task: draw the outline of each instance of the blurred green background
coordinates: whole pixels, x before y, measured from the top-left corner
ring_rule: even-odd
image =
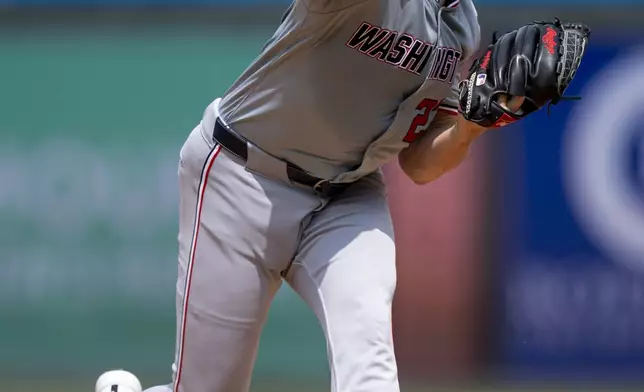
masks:
[[[174,285],[176,277],[176,202],[175,175],[179,147],[210,101],[221,94],[255,56],[271,31],[259,26],[229,40],[226,33],[232,30],[158,25],[135,26],[131,31],[109,25],[100,27],[51,24],[45,26],[21,25],[4,29],[0,41],[2,83],[0,129],[0,157],[4,183],[0,198],[2,265],[0,279],[0,312],[4,321],[0,326],[0,366],[3,377],[26,379],[99,374],[110,367],[134,368],[144,373],[169,373],[174,347]],[[325,378],[324,340],[315,320],[298,298],[286,289],[280,292],[266,332],[262,352],[257,368],[260,374]]]
[[[286,4],[245,5],[241,10],[229,4],[213,4],[203,8],[183,6],[154,8],[151,4],[115,8],[110,4],[47,4],[25,7],[17,2],[2,5],[0,15],[0,313],[0,392],[90,392],[97,375],[110,368],[127,368],[140,376],[145,386],[169,382],[174,346],[174,289],[176,273],[176,167],[179,148],[209,102],[223,92],[257,54],[274,29]],[[530,390],[531,381],[514,383],[498,376],[502,364],[497,352],[492,288],[497,277],[491,272],[498,252],[487,243],[494,230],[488,227],[497,195],[490,184],[473,184],[464,189],[484,192],[485,196],[472,203],[482,220],[474,225],[457,224],[453,230],[471,234],[467,255],[447,254],[463,262],[451,273],[457,281],[461,273],[475,274],[476,290],[451,287],[435,293],[403,291],[399,300],[400,331],[402,380],[409,390]],[[286,285],[277,297],[262,339],[253,391],[315,392],[329,390],[324,338],[315,318]],[[577,15],[604,30],[640,37],[641,7],[636,3],[616,8],[517,5],[507,6],[485,1],[480,7],[484,34],[551,15]],[[493,184],[494,147],[491,141],[480,146],[471,165],[453,175],[453,181],[481,176]],[[546,378],[533,390],[619,390],[623,380],[564,383]],[[464,315],[442,310],[441,293],[447,298],[468,297]],[[424,356],[442,331],[436,324],[447,330],[453,344],[440,352]],[[461,190],[448,179],[435,197],[450,201]],[[413,225],[403,212],[394,212],[399,226]],[[409,298],[436,297],[427,307]],[[413,342],[426,331],[428,339],[416,346]],[[424,258],[430,252],[419,247],[413,251]],[[461,335],[450,324],[465,327]],[[433,248],[451,245],[432,242]],[[401,194],[411,188],[399,187]]]

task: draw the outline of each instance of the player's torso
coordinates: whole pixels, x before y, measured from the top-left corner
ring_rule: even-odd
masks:
[[[310,0],[307,5],[298,0],[258,58],[226,93],[220,107],[223,116],[235,130],[268,152],[290,161],[319,176],[330,177],[355,169],[367,158],[373,161],[367,171],[373,169],[405,146],[405,133],[423,100],[440,101],[451,93],[451,83],[460,70],[460,62],[475,49],[478,42],[478,25],[471,0],[457,1],[440,13],[441,4],[436,0]],[[375,141],[385,148],[375,152],[376,157],[364,157]]]

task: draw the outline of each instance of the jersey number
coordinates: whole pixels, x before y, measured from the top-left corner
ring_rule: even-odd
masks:
[[[416,110],[421,112],[415,116],[410,125],[408,132],[403,140],[408,143],[411,143],[416,140],[423,130],[418,129],[428,126],[429,117],[432,112],[438,108],[440,101],[425,98],[421,101],[416,108]]]

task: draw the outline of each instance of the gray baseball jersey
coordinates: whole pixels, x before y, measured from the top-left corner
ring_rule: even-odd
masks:
[[[289,161],[319,177],[346,183],[376,170],[427,129],[441,104],[447,110],[456,108],[455,89],[463,62],[478,48],[480,34],[476,10],[470,0],[352,0],[299,0],[290,7],[279,28],[258,57],[224,95],[220,108],[223,117],[233,129],[270,154]]]

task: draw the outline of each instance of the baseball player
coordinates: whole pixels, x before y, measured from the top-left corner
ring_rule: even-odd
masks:
[[[503,36],[474,64],[463,83],[459,83],[463,66],[479,48],[479,27],[473,0],[295,0],[258,57],[222,97],[211,103],[181,149],[179,171],[180,202],[179,259],[177,290],[177,338],[173,384],[147,390],[182,392],[248,392],[260,336],[271,302],[283,281],[287,282],[317,315],[326,337],[332,392],[398,392],[399,387],[392,335],[391,308],[396,282],[394,236],[380,166],[397,157],[404,172],[417,184],[429,183],[458,165],[466,156],[473,141],[486,130],[513,122],[551,101],[556,104],[578,66],[588,34],[585,26],[559,23],[535,23]],[[575,38],[570,48],[563,48],[562,41]]]

